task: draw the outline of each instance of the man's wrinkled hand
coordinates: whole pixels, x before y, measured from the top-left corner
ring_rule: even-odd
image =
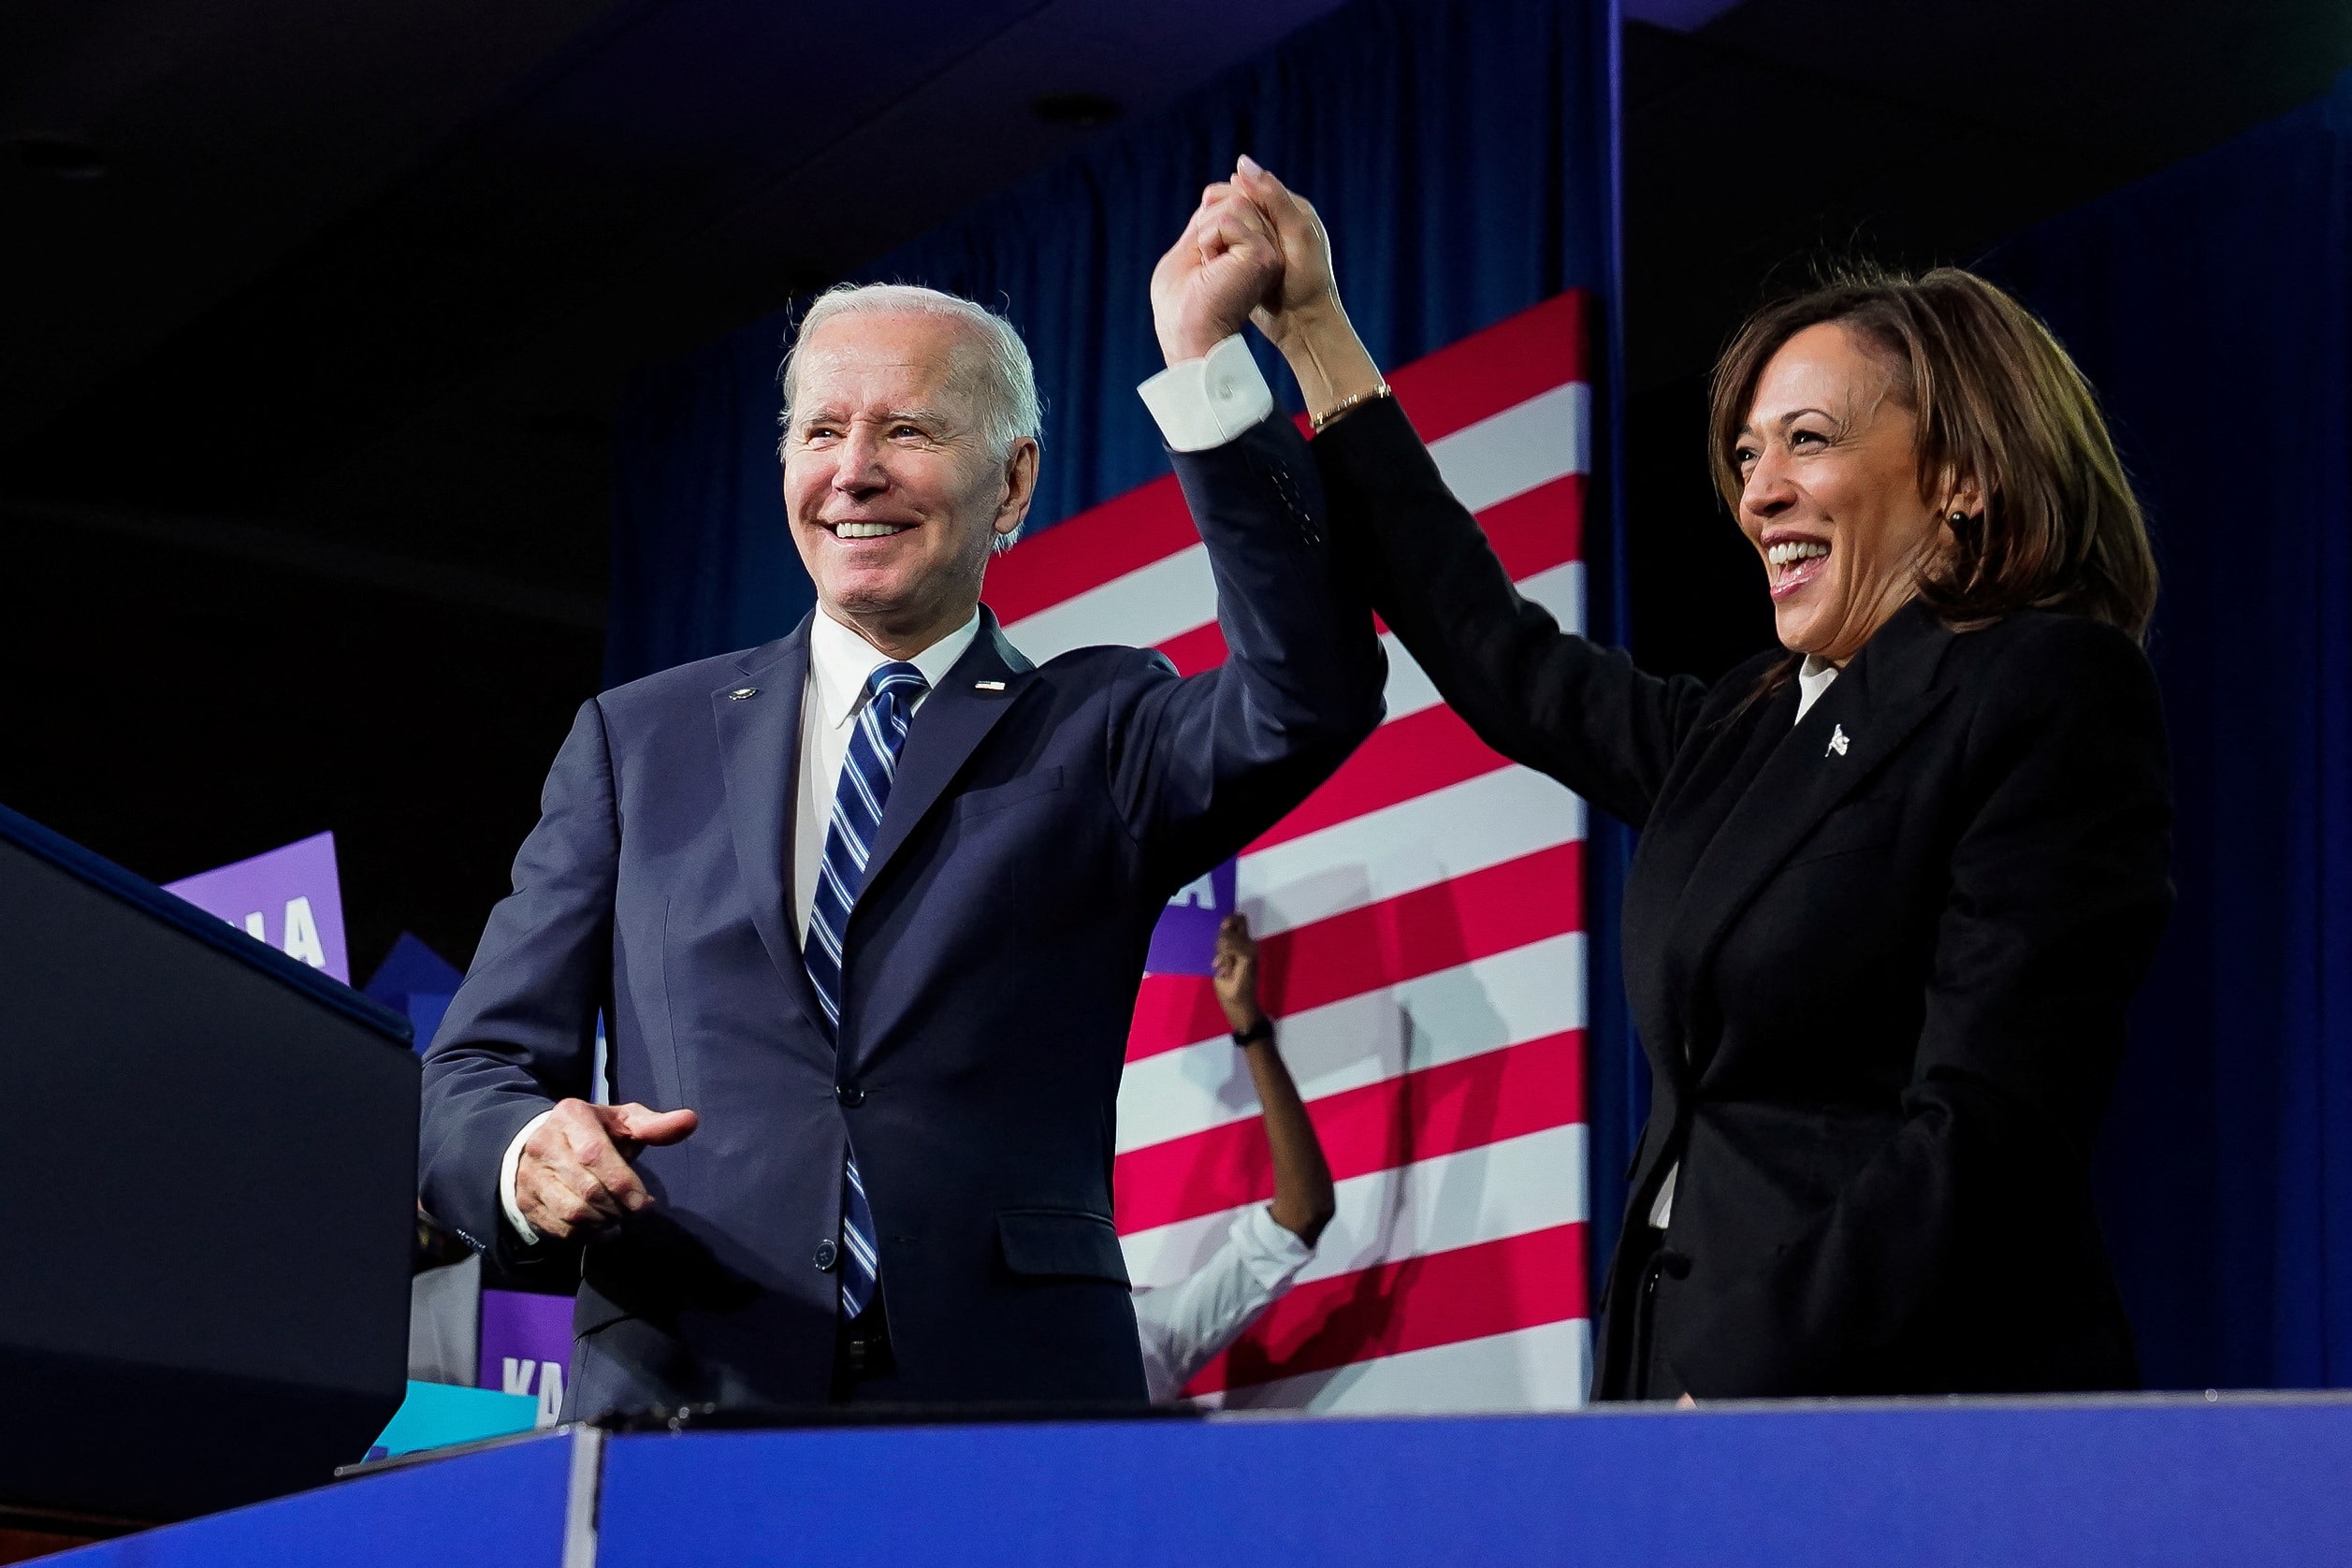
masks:
[[[562,1100],[524,1142],[515,1169],[516,1208],[541,1236],[560,1239],[605,1228],[654,1201],[628,1159],[644,1146],[674,1144],[691,1135],[699,1122],[690,1109],[658,1113],[640,1104],[600,1106],[577,1099]]]
[[[1222,182],[1209,186],[1182,236],[1157,264],[1150,283],[1155,330],[1169,365],[1204,356],[1220,341],[1241,330],[1254,312],[1277,296],[1281,281],[1281,257],[1268,219],[1236,185]]]

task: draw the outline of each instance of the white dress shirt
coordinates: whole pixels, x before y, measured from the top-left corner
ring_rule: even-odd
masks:
[[[820,606],[810,622],[808,672],[803,696],[800,754],[795,793],[791,914],[796,942],[804,942],[814,902],[834,802],[855,720],[867,700],[866,682],[876,669],[893,660]],[[977,637],[980,619],[977,608],[962,626],[909,659],[928,684],[909,706],[910,719]],[[546,1111],[527,1122],[504,1152],[500,1171],[501,1202],[508,1223],[527,1246],[540,1239],[519,1211],[515,1178],[524,1143],[552,1111]]]
[[[1798,675],[1799,696],[1797,720],[1801,721],[1807,712],[1837,676],[1841,667],[1808,653]],[[1653,1201],[1648,1219],[1649,1227],[1664,1230],[1670,1224],[1679,1162],[1667,1172]]]
[[[1270,1303],[1287,1291],[1314,1249],[1273,1218],[1270,1204],[1251,1205],[1235,1219],[1222,1246],[1202,1267],[1174,1285],[1137,1288],[1132,1295],[1149,1400],[1157,1404],[1173,1401],[1201,1368],[1233,1343]]]

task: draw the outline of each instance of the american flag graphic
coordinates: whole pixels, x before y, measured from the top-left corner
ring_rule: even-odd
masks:
[[[1386,628],[1387,721],[1327,784],[1240,856],[1230,893],[1262,942],[1262,995],[1337,1180],[1338,1212],[1296,1286],[1185,1391],[1223,1406],[1370,1412],[1549,1409],[1581,1403],[1590,1375],[1586,1236],[1584,804],[1553,781],[1508,762],[1480,743]],[[1560,296],[1394,372],[1390,382],[1457,496],[1474,512],[1521,591],[1581,632],[1586,600],[1581,538],[1590,454],[1590,295]],[[1272,1173],[1250,1078],[1205,976],[1155,972],[1143,980],[1118,1109],[1116,1218],[1136,1284],[1173,1285],[1216,1251],[1239,1208],[1271,1198]],[[1170,475],[1043,531],[993,563],[986,593],[1014,645],[1034,661],[1099,643],[1156,646],[1187,675],[1225,658],[1206,553]]]

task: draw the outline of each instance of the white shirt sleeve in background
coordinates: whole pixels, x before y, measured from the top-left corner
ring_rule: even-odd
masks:
[[[1226,1241],[1203,1267],[1173,1285],[1139,1288],[1132,1295],[1149,1397],[1154,1403],[1170,1402],[1206,1364],[1233,1343],[1270,1303],[1287,1291],[1314,1250],[1272,1217],[1270,1205],[1258,1204],[1246,1209],[1234,1220]]]

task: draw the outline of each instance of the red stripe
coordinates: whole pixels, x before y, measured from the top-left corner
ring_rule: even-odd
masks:
[[[1581,929],[1581,843],[1574,841],[1267,937],[1260,946],[1260,992],[1268,1011],[1280,1018]],[[1207,977],[1150,974],[1139,991],[1126,1060],[1139,1060],[1216,1037],[1228,1029]]]
[[[1591,381],[1587,366],[1588,325],[1593,297],[1585,290],[1572,290],[1537,305],[1394,371],[1389,378],[1394,392],[1425,441],[1435,441],[1566,383]]]
[[[1509,765],[1503,758],[1483,743],[1455,711],[1443,704],[1383,723],[1322,786],[1249,848],[1259,850]]]
[[[1488,508],[1477,517],[1506,571],[1516,582],[1581,558],[1581,530],[1588,480],[1585,475],[1567,475]],[[1158,650],[1169,656],[1180,674],[1188,675],[1221,665],[1227,650],[1219,626],[1213,621],[1158,643]],[[1375,627],[1384,633],[1389,629],[1376,616]]]
[[[982,598],[1007,626],[1200,542],[1174,475],[1169,473],[1069,518],[989,561]]]
[[[1563,384],[1590,379],[1586,368],[1590,295],[1576,289],[1545,302],[1395,371],[1390,382],[1425,439],[1433,442]],[[1065,519],[990,562],[983,598],[1007,626],[1194,544],[1199,538],[1171,473]]]
[[[1587,475],[1570,474],[1493,505],[1477,517],[1508,574],[1517,582],[1581,557],[1581,527],[1585,507]]]
[[[1272,1304],[1237,1343],[1193,1379],[1183,1391],[1195,1396],[1585,1316],[1584,1225],[1575,1223],[1304,1284]]]
[[[1335,1182],[1583,1121],[1583,1033],[1569,1031],[1321,1097],[1306,1107]],[[1272,1198],[1274,1192],[1271,1154],[1258,1116],[1120,1154],[1115,1163],[1116,1220],[1123,1235]]]
[[[1181,675],[1189,675],[1217,667],[1224,662],[1227,650],[1219,622],[1212,621],[1156,645],[1157,650],[1169,657]]]

